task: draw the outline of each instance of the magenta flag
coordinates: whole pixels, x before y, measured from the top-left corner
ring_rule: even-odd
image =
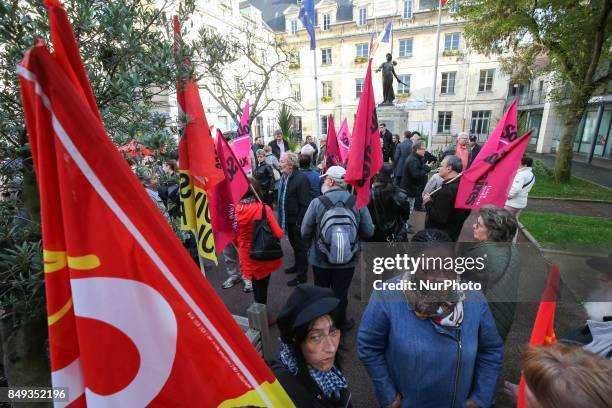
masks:
[[[515,138],[518,130],[517,119],[517,100],[516,97],[502,117],[484,145],[482,147],[478,155],[473,161],[471,166],[473,166],[501,148],[509,143],[508,141],[509,135],[514,135]],[[503,138],[502,135],[508,135]]]
[[[370,197],[370,181],[372,177],[378,173],[383,163],[382,150],[379,137],[378,123],[372,86],[371,71],[371,66],[372,60],[370,59],[368,65],[366,76],[364,83],[364,88],[359,100],[347,165],[347,170],[345,178],[346,182],[354,186],[357,193],[357,208],[362,208],[368,204]]]
[[[478,209],[485,205],[489,204],[499,207],[503,207],[507,199],[509,190],[526,148],[531,135],[531,130],[518,138],[515,132],[509,134],[503,133],[500,139],[501,148],[487,156],[483,156],[479,162],[474,164],[462,174],[455,204],[455,208]]]
[[[328,129],[326,145],[325,153],[324,170],[325,172],[330,166],[340,165],[344,162],[341,159],[339,146],[332,115],[329,115],[328,120]]]
[[[341,162],[345,163],[348,158],[349,151],[350,147],[350,142],[351,136],[348,127],[347,121],[346,117],[343,121],[337,136],[338,143]]]
[[[247,174],[251,172],[252,168],[250,157],[251,148],[250,137],[250,126],[249,122],[250,106],[248,99],[243,110],[236,138],[231,147],[242,169]]]
[[[235,213],[235,207],[246,192],[249,187],[248,179],[245,174],[232,150],[227,143],[220,130],[217,130],[216,149],[225,177],[222,181],[214,186],[208,191],[210,215],[215,244],[216,253],[219,253],[232,241],[238,236],[238,226]]]

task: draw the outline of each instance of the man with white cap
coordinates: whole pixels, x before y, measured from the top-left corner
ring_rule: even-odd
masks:
[[[345,318],[348,301],[348,292],[354,272],[357,259],[356,255],[360,249],[360,239],[370,238],[374,232],[374,226],[367,206],[357,211],[356,204],[356,197],[350,194],[347,190],[344,178],[347,171],[341,166],[331,166],[323,176],[324,183],[321,189],[322,195],[310,203],[303,220],[301,230],[302,238],[309,247],[309,262],[313,267],[314,283],[318,286],[331,288],[340,300],[339,309],[339,324],[343,330],[349,330],[354,324],[354,320]]]

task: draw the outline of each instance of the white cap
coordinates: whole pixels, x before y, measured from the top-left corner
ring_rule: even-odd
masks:
[[[330,167],[329,167],[326,173],[319,177],[322,177],[320,178],[327,177],[331,177],[331,178],[336,180],[343,181],[346,173],[346,171],[343,167],[339,166],[332,166]]]
[[[301,154],[310,156],[312,157],[315,151],[315,149],[309,144],[305,144],[301,149]]]

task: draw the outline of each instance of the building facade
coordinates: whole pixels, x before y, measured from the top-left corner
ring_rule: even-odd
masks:
[[[528,149],[540,153],[553,153],[557,150],[562,130],[564,126],[565,104],[552,102],[547,92],[550,86],[550,82],[546,76],[540,76],[527,83],[509,84],[507,103],[508,106],[516,96],[519,115],[523,129],[533,129],[532,135]],[[612,141],[610,135],[612,124],[612,95],[609,88],[596,93],[589,102],[588,108],[579,124],[573,148],[575,153],[589,155],[592,150],[594,157],[598,157],[612,159]],[[597,128],[597,135],[594,134]],[[598,115],[601,110],[601,116]]]
[[[261,7],[267,2],[270,7],[262,8],[265,20],[278,35],[282,35],[294,52],[289,78],[291,91],[299,102],[295,124],[305,134],[325,137],[327,130],[327,115],[333,114],[337,128],[344,117],[352,128],[367,68],[370,36],[372,32],[379,32],[388,22],[393,21],[390,43],[381,43],[373,59],[373,70],[385,61],[385,53],[390,52],[397,63],[394,70],[405,85],[395,83],[396,104],[407,114],[409,129],[431,134],[430,124],[437,21],[437,0],[321,0],[315,3],[317,48],[314,52],[309,49],[309,37],[298,17],[302,0],[279,1],[271,5],[267,1],[249,0],[252,4]],[[448,144],[459,131],[466,131],[477,135],[484,140],[502,116],[510,78],[501,71],[499,61],[494,57],[486,57],[469,50],[462,35],[465,23],[454,18],[450,10],[444,9],[441,26],[434,120],[434,145]],[[376,102],[382,102],[382,74],[373,72],[373,85]],[[320,113],[320,129],[316,129],[316,111],[315,86],[318,90]],[[390,129],[394,133],[402,134],[405,129]],[[314,76],[315,63],[318,76],[316,82]]]

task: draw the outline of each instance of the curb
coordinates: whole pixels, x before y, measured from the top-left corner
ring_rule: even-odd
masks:
[[[592,181],[579,176],[576,176],[572,174],[572,176],[583,181],[590,183],[607,190],[612,192],[612,188],[603,185]]]
[[[522,223],[518,222],[519,227],[521,231],[525,236],[541,253],[546,254],[546,253],[555,254],[574,256],[579,256],[583,257],[591,255],[592,256],[596,256],[595,254],[591,254],[579,253],[570,251],[566,251],[553,249],[544,248],[533,236],[526,228]]]
[[[608,200],[589,199],[575,198],[570,198],[550,197],[534,196],[530,196],[529,199],[547,200],[556,201],[564,201],[585,202],[599,203],[608,204],[612,204],[612,201]]]

